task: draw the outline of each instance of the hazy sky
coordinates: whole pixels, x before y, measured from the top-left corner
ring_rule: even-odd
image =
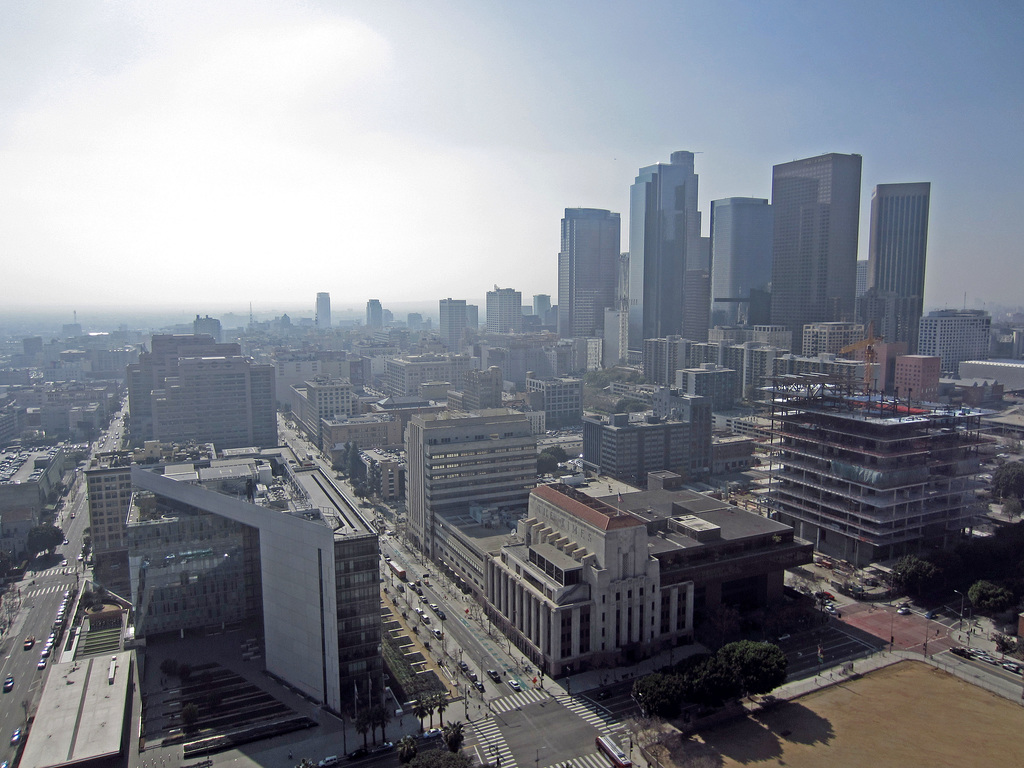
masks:
[[[555,295],[559,223],[565,207],[605,207],[623,214],[623,250],[627,249],[628,189],[639,167],[667,160],[672,150],[696,150],[706,234],[711,198],[770,195],[771,165],[831,151],[863,154],[861,257],[865,259],[870,191],[876,183],[932,181],[927,305],[1023,303],[1024,179],[1024,7],[1018,2],[530,2],[364,2],[89,2],[4,4],[0,11],[0,296],[6,308],[166,305],[217,313],[230,307],[292,304],[312,309],[316,291],[329,290],[336,305],[379,297],[385,304],[453,296],[479,301],[492,285]]]

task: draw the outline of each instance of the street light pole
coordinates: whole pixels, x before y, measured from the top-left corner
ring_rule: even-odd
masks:
[[[961,597],[961,603],[959,616],[958,631],[962,631],[963,616],[964,606],[964,594],[959,592],[958,590],[954,590],[955,594],[959,594]]]

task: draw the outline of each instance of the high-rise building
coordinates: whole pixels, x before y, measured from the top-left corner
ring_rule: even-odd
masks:
[[[868,283],[868,278],[869,260],[858,260],[857,264],[856,283],[856,287],[855,296],[858,298],[862,296],[867,289]]]
[[[703,257],[701,245],[701,220],[698,208],[698,177],[694,171],[693,152],[679,151],[671,154],[669,164],[659,164],[641,168],[630,191],[629,314],[629,349],[640,350],[644,338],[656,338],[680,334],[683,330],[684,275],[689,271],[707,271],[709,266]]]
[[[843,348],[864,339],[865,327],[859,323],[841,322],[821,322],[804,325],[802,337],[802,356],[815,356],[823,353],[840,354]]]
[[[851,395],[845,386],[824,383],[819,375],[787,377],[775,381],[771,430],[781,468],[773,481],[770,505],[778,521],[794,527],[798,537],[814,542],[814,549],[857,566],[951,546],[973,522],[974,476],[978,469],[978,448],[985,440],[980,433],[982,411],[971,409],[928,408],[915,402],[912,414],[908,413],[905,399],[877,397],[866,405],[861,395]]]
[[[958,376],[959,363],[968,360],[988,360],[991,340],[991,315],[983,310],[949,310],[932,311],[920,320],[919,354],[941,357],[941,371],[945,374]]]
[[[278,444],[274,366],[254,363],[243,356],[207,356],[203,357],[180,357],[177,362],[177,376],[165,378],[163,388],[151,392],[154,439],[166,442],[214,443],[218,449],[249,447],[272,447]]]
[[[222,340],[222,329],[220,320],[209,316],[201,317],[197,314],[193,324],[193,335],[208,335],[212,337],[214,341],[220,343]]]
[[[439,301],[439,330],[441,341],[450,352],[457,354],[461,353],[465,342],[467,326],[467,301],[448,298]]]
[[[551,296],[547,294],[537,294],[533,296],[533,313],[541,318],[541,325],[545,324],[547,315],[551,309]]]
[[[500,288],[496,285],[494,290],[486,293],[486,332],[491,333],[507,334],[512,333],[521,333],[523,328],[522,299],[522,292],[509,288]]]
[[[917,351],[917,339],[923,307],[930,198],[930,182],[878,184],[872,194],[870,226],[867,288],[876,295],[871,303],[874,313],[870,313],[862,306],[861,316],[867,322],[875,322],[875,332],[890,341],[906,341],[911,352]],[[892,316],[899,320],[894,324],[891,320]]]
[[[384,327],[384,316],[382,304],[378,299],[368,299],[366,307],[366,327],[373,329],[379,329]]]
[[[771,322],[787,326],[793,333],[793,349],[802,349],[802,327],[807,323],[853,320],[854,310],[862,159],[860,155],[846,155],[833,153],[773,166],[772,205],[774,211]]]
[[[604,310],[615,305],[620,247],[620,215],[606,210],[582,208],[565,209],[565,215],[561,222],[561,245],[558,257],[558,333],[564,338],[593,336],[603,330]]]
[[[772,279],[772,238],[773,226],[772,209],[767,199],[735,197],[712,201],[710,226],[712,255],[711,260],[712,325],[748,324],[751,290],[766,290]]]
[[[330,293],[326,292],[319,292],[316,294],[315,317],[315,325],[317,329],[324,330],[330,328],[332,323],[331,318]]]
[[[525,508],[536,477],[536,442],[527,416],[497,409],[476,415],[452,413],[416,415],[409,421],[406,434],[407,493],[409,536],[425,554],[434,557],[435,518],[439,515],[458,512],[467,513],[471,504],[499,508]]]

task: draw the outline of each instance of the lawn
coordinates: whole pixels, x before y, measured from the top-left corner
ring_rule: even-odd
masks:
[[[818,691],[756,716],[704,732],[684,743],[673,742],[669,760],[662,760],[663,765],[696,766],[702,768],[767,766],[849,768],[903,768],[907,766],[1024,765],[1024,708],[923,663],[909,661],[878,670],[862,678]]]

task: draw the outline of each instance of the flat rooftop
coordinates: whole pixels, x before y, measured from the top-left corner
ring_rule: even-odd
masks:
[[[122,745],[126,708],[130,706],[129,694],[133,671],[133,651],[124,651],[111,655],[105,655],[52,665],[20,763],[23,768],[43,768],[82,762],[119,754]]]

